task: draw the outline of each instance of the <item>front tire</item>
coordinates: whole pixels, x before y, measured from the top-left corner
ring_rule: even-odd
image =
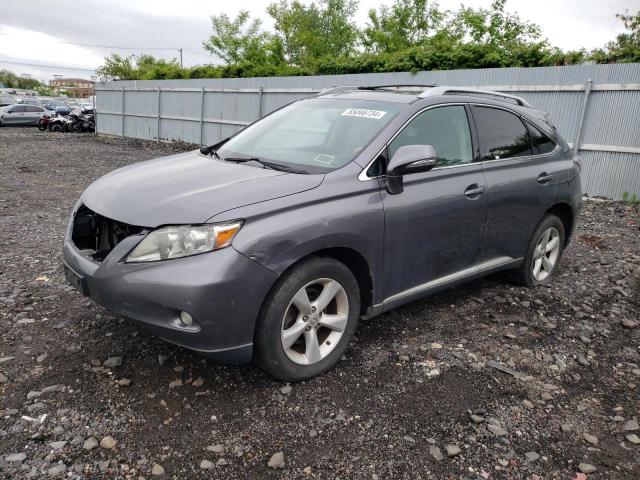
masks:
[[[352,272],[344,264],[330,257],[317,257],[305,261],[294,267],[277,282],[268,296],[261,310],[254,335],[255,361],[258,366],[270,375],[283,381],[296,382],[311,378],[335,366],[344,353],[355,332],[360,314],[360,294],[358,284]]]
[[[513,272],[512,277],[515,283],[530,287],[547,284],[552,280],[558,270],[565,244],[565,230],[562,221],[554,215],[546,214],[539,223],[532,236],[522,266]]]

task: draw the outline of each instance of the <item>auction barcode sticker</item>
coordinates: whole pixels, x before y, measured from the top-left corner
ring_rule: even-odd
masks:
[[[381,119],[387,112],[385,111],[364,109],[351,108],[346,110],[342,113],[342,116],[351,116],[368,118],[375,119]]]

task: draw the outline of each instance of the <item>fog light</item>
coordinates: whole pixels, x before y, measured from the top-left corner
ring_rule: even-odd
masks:
[[[181,322],[184,326],[189,327],[193,324],[193,320],[192,316],[188,313],[184,311],[181,311],[179,316]]]

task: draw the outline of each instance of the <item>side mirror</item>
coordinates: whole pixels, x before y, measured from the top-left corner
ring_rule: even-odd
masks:
[[[403,181],[403,176],[416,173],[420,173],[429,171],[436,165],[437,159],[437,155],[435,149],[430,145],[405,145],[398,149],[388,163],[386,177],[386,189],[391,194],[396,194],[404,192]]]

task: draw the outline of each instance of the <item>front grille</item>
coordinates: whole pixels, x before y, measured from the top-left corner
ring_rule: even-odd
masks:
[[[73,221],[72,236],[72,240],[75,245],[83,254],[91,257],[95,260],[100,262],[104,260],[109,253],[126,237],[140,233],[143,229],[142,227],[134,226],[113,220],[103,216],[82,205],[77,211]]]

